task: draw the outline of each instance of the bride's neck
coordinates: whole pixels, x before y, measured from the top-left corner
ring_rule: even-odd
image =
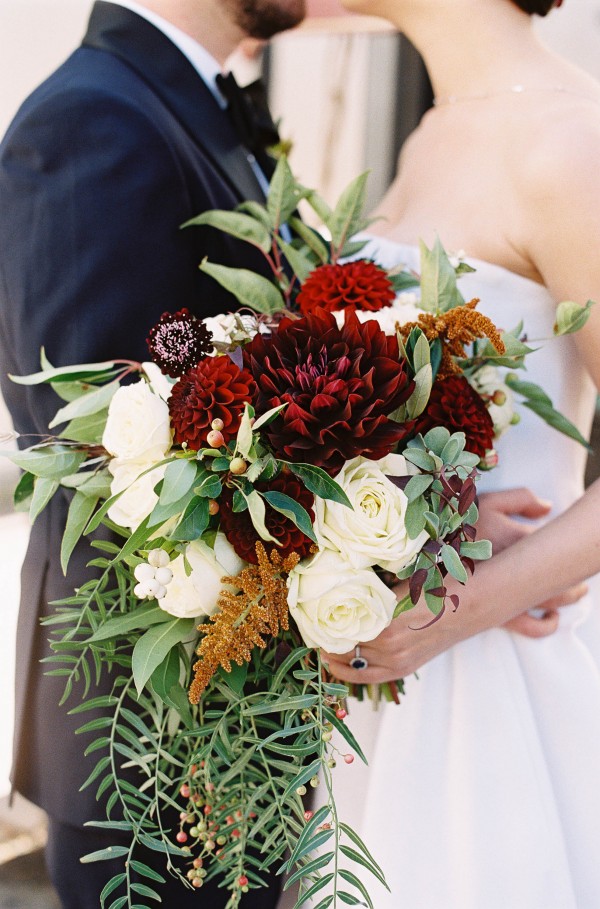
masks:
[[[502,89],[518,83],[528,85],[537,74],[538,84],[540,80],[538,65],[544,51],[533,30],[531,18],[512,3],[501,0],[448,0],[431,5],[421,2],[411,4],[409,0],[404,4],[390,4],[392,21],[415,45],[425,60],[436,97],[469,96]]]

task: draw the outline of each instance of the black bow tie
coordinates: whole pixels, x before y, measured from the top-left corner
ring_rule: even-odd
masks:
[[[255,154],[260,164],[264,158],[266,149],[278,143],[279,137],[277,128],[271,117],[268,107],[265,87],[262,81],[258,80],[243,88],[238,85],[232,73],[225,75],[217,74],[216,81],[218,87],[228,102],[228,109],[235,129],[242,143]]]

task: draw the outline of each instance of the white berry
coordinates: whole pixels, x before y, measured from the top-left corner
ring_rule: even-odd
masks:
[[[166,586],[162,585],[163,584],[159,584],[154,594],[155,599],[159,600],[165,597],[167,592]]]
[[[167,552],[164,549],[158,548],[151,550],[148,554],[148,561],[151,566],[155,568],[163,568],[168,566],[170,562],[170,558]]]
[[[139,582],[134,588],[134,595],[141,599],[145,598],[147,595],[145,584]]]
[[[173,571],[167,567],[160,567],[156,569],[155,578],[160,584],[165,586],[169,584],[173,577]]]
[[[135,567],[134,571],[134,575],[137,581],[143,583],[150,580],[154,578],[155,572],[154,568],[146,563],[140,563]]]

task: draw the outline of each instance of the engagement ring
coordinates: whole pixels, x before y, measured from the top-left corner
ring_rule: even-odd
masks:
[[[351,659],[349,664],[351,668],[358,670],[362,670],[368,668],[368,663],[367,659],[360,654],[360,647],[358,644],[355,648],[355,656]]]

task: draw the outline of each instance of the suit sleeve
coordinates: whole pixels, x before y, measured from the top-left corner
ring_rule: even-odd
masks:
[[[24,110],[4,141],[0,163],[0,292],[1,296],[0,341],[5,355],[1,370],[23,374],[38,371],[41,345],[54,365],[119,358],[146,359],[145,337],[162,312],[187,306],[206,315],[212,305],[201,285],[198,264],[204,253],[197,231],[180,231],[179,224],[203,208],[214,207],[208,182],[204,193],[200,176],[190,197],[190,181],[172,138],[146,113],[108,94],[71,95],[64,93]],[[3,374],[3,390],[21,432],[44,433],[60,402],[47,388],[24,389],[7,382]]]

